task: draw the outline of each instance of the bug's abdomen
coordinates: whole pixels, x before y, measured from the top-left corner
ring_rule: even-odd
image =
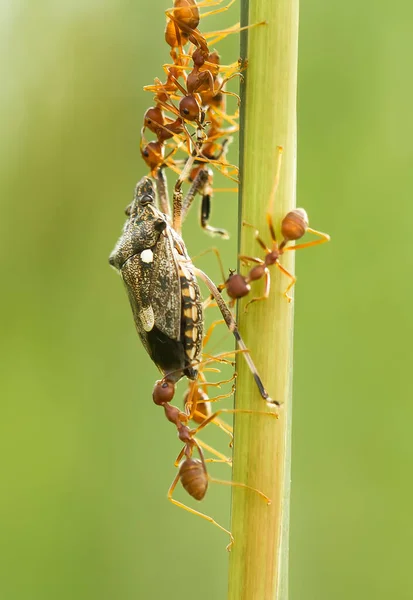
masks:
[[[195,379],[198,371],[197,364],[201,359],[203,332],[203,312],[200,292],[198,284],[192,271],[186,266],[179,265],[179,274],[181,287],[182,307],[181,334],[181,338],[188,365],[184,372],[187,377],[191,379]]]
[[[165,375],[169,375],[169,380],[178,381],[182,376],[185,371],[187,361],[183,343],[179,340],[175,340],[167,336],[155,326],[152,330],[145,335],[145,339],[151,359],[160,369]]]

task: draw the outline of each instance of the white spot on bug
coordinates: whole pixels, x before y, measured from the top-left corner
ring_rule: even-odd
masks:
[[[140,256],[142,261],[145,263],[149,263],[153,262],[153,253],[151,249],[144,249],[146,250],[142,251]]]
[[[155,322],[153,310],[151,306],[149,306],[141,309],[140,313],[139,311],[139,316],[143,329],[147,332],[151,331],[153,329]]]

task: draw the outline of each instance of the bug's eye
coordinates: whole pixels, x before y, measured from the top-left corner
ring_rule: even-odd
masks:
[[[161,232],[166,228],[166,222],[162,219],[160,219],[156,221],[154,226],[156,231]]]

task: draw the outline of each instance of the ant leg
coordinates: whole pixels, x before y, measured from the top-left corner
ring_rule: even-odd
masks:
[[[283,293],[283,294],[289,303],[290,302],[294,299],[288,293],[292,288],[295,285],[297,278],[293,275],[286,269],[277,261],[275,264],[276,264],[277,268],[287,276],[291,280],[289,285],[287,287]]]
[[[242,488],[257,493],[269,506],[271,503],[271,499],[262,492],[256,488],[247,485],[242,483],[236,482],[217,479],[213,478],[208,475],[208,478],[210,482],[216,483],[229,486],[241,487]]]
[[[206,346],[216,326],[217,326],[224,323],[225,321],[222,319],[212,322],[207,331],[205,335],[204,334],[203,346]]]
[[[252,262],[259,265],[264,265],[265,263],[263,260],[256,257],[253,257],[245,255],[239,255],[238,257],[241,262],[244,266],[249,266],[249,263]]]
[[[244,310],[245,314],[248,310],[248,308],[252,303],[260,301],[267,300],[269,296],[270,290],[270,274],[267,268],[264,272],[265,284],[264,292],[262,296],[252,298],[245,306]]]
[[[180,478],[179,473],[178,473],[172,483],[168,491],[168,500],[173,504],[187,511],[192,514],[198,516],[211,523],[226,533],[230,537],[230,541],[227,547],[227,549],[229,552],[234,542],[234,539],[230,531],[226,529],[218,523],[211,517],[191,508],[183,503],[176,500],[172,497],[172,495]]]
[[[204,34],[205,39],[209,42],[210,46],[214,46],[219,42],[224,39],[229,35],[239,33],[239,32],[258,26],[265,25],[267,24],[266,20],[253,24],[241,27],[239,22],[232,26],[226,29],[222,30],[217,30],[212,32],[208,32]]]
[[[199,258],[211,252],[213,252],[215,255],[218,262],[219,267],[222,280],[223,279],[225,279],[225,274],[223,266],[223,263],[218,248],[214,247],[211,247],[207,249],[198,254],[191,258],[191,262],[193,262]]]
[[[254,236],[258,243],[261,247],[266,253],[270,253],[270,251],[268,247],[267,247],[265,243],[260,236],[259,230],[253,225],[243,220],[242,224],[243,226],[248,227],[254,229]],[[274,237],[273,241],[275,241],[275,235],[274,233]]]
[[[330,241],[330,235],[318,231],[311,228],[307,227],[306,232],[311,233],[315,235],[320,237],[321,239],[311,241],[293,246],[289,246],[284,248],[284,252],[288,250],[296,250],[318,245]]]
[[[233,116],[229,115],[225,112],[219,108],[213,106],[213,110],[216,115],[224,120],[231,125],[232,125],[233,129],[233,130],[228,131],[228,133],[235,133],[240,130],[239,129],[239,125],[237,121],[236,120],[238,117],[237,113]],[[221,137],[217,135],[216,137]]]
[[[230,442],[229,447],[233,447],[233,440],[232,427],[231,430],[230,430],[226,423],[221,420],[217,419],[218,420],[213,420],[212,423],[218,427],[227,434],[230,438]],[[203,413],[201,413],[197,411],[195,411],[194,416],[198,417],[204,417]]]
[[[275,231],[272,218],[273,208],[277,190],[279,185],[281,169],[283,148],[280,146],[277,147],[278,155],[278,161],[276,174],[267,210],[266,218],[270,231],[272,242],[275,243],[276,239]]]
[[[278,414],[274,412],[260,411],[251,410],[247,409],[219,409],[208,417],[196,428],[191,431],[191,435],[194,436],[201,430],[205,427],[219,415],[223,413],[226,414],[240,414],[238,413],[246,414],[263,415],[278,419]]]
[[[261,397],[269,403],[279,404],[276,400],[271,399],[263,384],[256,367],[240,334],[236,323],[220,292],[210,278],[201,270],[195,267],[194,269],[195,275],[199,276],[204,282],[213,296],[219,308],[228,328],[233,334],[237,342],[239,347],[245,354],[245,359],[253,376],[260,393]]]
[[[229,458],[222,454],[214,448],[207,444],[201,440],[197,439],[197,444],[198,444],[205,450],[216,456],[221,461],[230,465],[231,467],[232,461],[233,460]],[[174,465],[177,466],[179,465]]]
[[[184,455],[186,450],[186,446],[184,446],[180,452],[174,463],[174,466],[177,467],[178,467]]]
[[[222,90],[220,85],[219,92],[220,93],[233,97],[236,99],[238,106],[239,107],[241,103],[241,99],[239,95],[233,92]],[[229,78],[222,83],[224,83],[230,79],[233,77]],[[237,129],[234,131],[238,131]]]

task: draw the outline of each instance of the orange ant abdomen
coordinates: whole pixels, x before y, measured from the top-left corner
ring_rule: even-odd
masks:
[[[196,4],[195,0],[175,0],[173,14],[177,21],[182,25],[186,26],[192,30],[197,28],[199,24],[200,19],[200,15],[199,10]]]
[[[308,216],[305,210],[301,208],[297,208],[286,215],[282,221],[281,226],[281,232],[285,241],[289,241],[296,240],[300,238],[306,233],[309,223]]]
[[[182,485],[189,495],[199,501],[204,498],[208,487],[208,477],[203,464],[200,459],[186,458],[181,464],[179,470],[179,477]]]
[[[192,397],[191,402],[196,405],[196,410],[192,417],[193,421],[199,424],[201,423],[212,414],[211,405],[208,395],[200,388],[198,386],[195,391],[195,397]],[[186,408],[188,403],[190,400],[192,391],[189,387],[184,396],[184,405]]]

